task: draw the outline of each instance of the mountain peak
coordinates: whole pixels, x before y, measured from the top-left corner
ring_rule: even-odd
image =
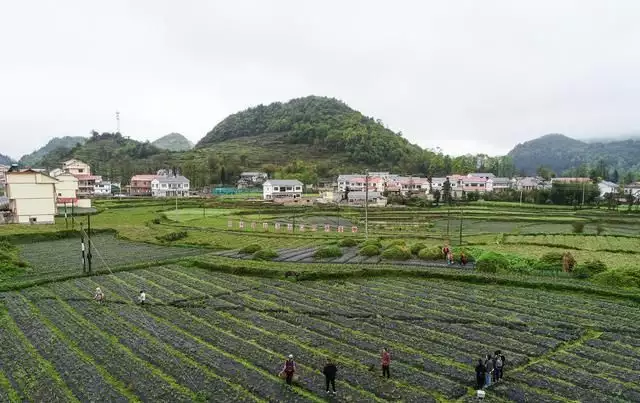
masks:
[[[166,135],[152,142],[151,144],[161,149],[172,151],[186,151],[192,149],[194,146],[194,144],[181,134],[175,132]]]

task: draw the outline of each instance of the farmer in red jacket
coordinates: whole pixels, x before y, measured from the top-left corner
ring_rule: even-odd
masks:
[[[391,359],[390,354],[387,349],[388,348],[384,348],[383,347],[381,356],[382,372],[382,376],[385,377],[390,378],[390,365]]]
[[[293,359],[293,355],[291,354],[290,354],[285,362],[284,366],[281,372],[281,374],[285,375],[286,382],[288,385],[292,385],[293,376],[296,370],[296,365]]]

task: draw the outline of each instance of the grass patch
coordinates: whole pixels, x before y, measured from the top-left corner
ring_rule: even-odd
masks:
[[[266,261],[271,260],[277,257],[278,257],[278,253],[271,249],[260,249],[254,253],[252,258],[253,260]]]
[[[261,250],[262,248],[261,244],[253,243],[246,246],[241,249],[240,250],[241,253],[249,254],[253,254]]]
[[[407,260],[412,257],[411,252],[406,246],[394,245],[389,247],[382,252],[382,258],[389,260]]]
[[[363,256],[370,256],[368,257],[380,255],[381,252],[379,247],[375,245],[367,245],[360,248],[360,249],[358,253]]]
[[[314,254],[315,259],[332,258],[343,256],[343,253],[339,246],[326,246],[321,248],[319,248]]]

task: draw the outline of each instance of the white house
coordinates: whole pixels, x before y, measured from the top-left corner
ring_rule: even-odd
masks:
[[[38,224],[42,223],[49,224],[53,224],[55,215],[57,210],[56,205],[56,195],[55,186],[58,181],[54,178],[44,173],[28,169],[21,171],[9,171],[6,176],[7,178],[7,196],[9,200],[10,217],[10,221],[14,223],[27,224]]]
[[[365,199],[368,199],[368,205],[376,207],[383,207],[387,205],[387,198],[384,197],[381,192],[372,191],[367,193],[363,191],[356,191],[354,192],[349,192],[348,197],[348,203],[352,205],[363,206],[365,205]]]
[[[96,183],[94,186],[94,195],[97,196],[110,196],[112,192],[112,185],[110,181],[103,181]]]
[[[153,197],[188,197],[190,189],[190,181],[186,177],[179,175],[174,176],[156,176],[151,182],[151,192]]]
[[[57,183],[55,184],[56,198],[58,204],[71,203],[75,203],[78,197],[79,185],[78,186],[79,181],[74,175],[67,173],[62,173],[55,176]]]
[[[263,183],[263,200],[272,200],[278,198],[298,198],[302,196],[303,188],[302,182],[295,180],[278,180],[270,179]]]
[[[79,160],[75,159],[73,159],[63,162],[62,166],[62,170],[73,175],[91,175],[91,170],[89,165]]]

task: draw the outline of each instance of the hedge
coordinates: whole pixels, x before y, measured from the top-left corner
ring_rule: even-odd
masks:
[[[363,246],[359,251],[359,254],[363,256],[375,256],[380,255],[380,248],[374,245],[365,245],[367,246]]]
[[[262,247],[261,245],[256,243],[253,243],[246,246],[241,249],[240,250],[241,253],[252,254],[262,249]]]
[[[476,269],[481,272],[494,273],[508,271],[509,267],[509,261],[504,255],[494,252],[485,252],[476,260]]]
[[[405,247],[397,245],[395,245],[385,249],[382,253],[382,258],[390,260],[407,260],[411,258],[411,253],[409,249]]]
[[[339,246],[328,246],[317,249],[314,254],[314,257],[318,259],[339,257],[343,255],[343,253]]]
[[[271,249],[263,249],[256,251],[253,255],[252,260],[271,260],[277,257],[278,257],[278,253],[274,251]]]

